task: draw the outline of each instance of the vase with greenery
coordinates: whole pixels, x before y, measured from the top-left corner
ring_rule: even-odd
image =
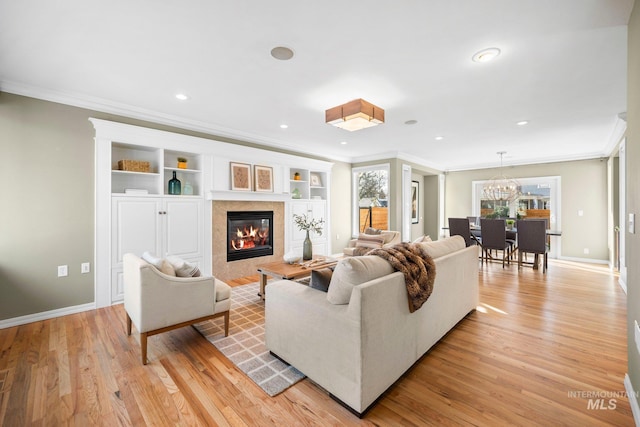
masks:
[[[310,231],[312,231],[319,235],[322,235],[322,229],[324,222],[322,218],[320,219],[310,218],[305,214],[300,215],[294,214],[293,217],[295,223],[299,230],[306,231],[306,236],[303,245],[303,260],[312,260],[312,243],[309,234]]]

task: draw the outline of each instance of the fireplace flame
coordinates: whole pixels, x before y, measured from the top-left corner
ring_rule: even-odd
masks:
[[[235,234],[236,238],[231,240],[231,245],[234,250],[239,250],[255,248],[258,245],[265,245],[269,235],[269,228],[262,229],[249,226],[249,228],[245,227],[243,229],[237,228]]]

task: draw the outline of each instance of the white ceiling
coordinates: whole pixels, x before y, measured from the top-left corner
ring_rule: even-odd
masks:
[[[396,155],[442,171],[499,165],[498,151],[506,151],[504,165],[607,156],[614,145],[619,113],[626,112],[626,27],[634,0],[460,0],[372,2],[327,0],[320,2],[285,0],[256,1],[174,0],[64,0],[0,0],[0,90],[47,99],[350,162]],[[385,109],[386,124],[353,133],[324,124],[324,110],[360,97]],[[489,63],[472,63],[472,54],[488,46],[502,49],[501,57]],[[278,61],[269,55],[274,46],[289,46],[296,54],[290,61]],[[180,102],[173,96],[182,91],[191,99]],[[530,120],[528,126],[516,126],[519,120]],[[418,120],[417,124],[405,125],[406,120]]]

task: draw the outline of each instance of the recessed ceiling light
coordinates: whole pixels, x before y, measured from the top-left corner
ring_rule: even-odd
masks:
[[[412,120],[408,120],[404,122],[404,124],[409,125],[413,125],[417,123],[418,121],[414,119],[410,119]]]
[[[347,141],[341,141],[340,144],[343,145],[347,145]]]
[[[285,129],[289,128],[288,127],[288,125],[286,124],[282,124],[281,123],[280,128]]]
[[[438,141],[442,140],[445,138],[442,136],[436,136],[434,139]]]
[[[523,126],[528,124],[529,122],[527,120],[523,120],[516,123],[516,124],[520,126]]]
[[[174,96],[179,100],[183,101],[189,99],[189,97],[185,94],[183,93],[179,93]]]
[[[501,52],[498,48],[493,47],[491,48],[484,49],[480,51],[473,55],[472,60],[475,62],[487,62],[492,60],[499,56]]]
[[[271,51],[271,56],[276,59],[281,60],[289,60],[294,56],[294,52],[289,48],[281,46],[277,46],[279,47],[274,47]]]

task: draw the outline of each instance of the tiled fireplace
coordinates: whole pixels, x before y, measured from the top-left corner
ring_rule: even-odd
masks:
[[[273,255],[273,211],[227,211],[227,262]]]
[[[281,260],[284,254],[284,202],[256,201],[226,201],[214,200],[212,204],[212,246],[213,257],[212,261],[213,275],[223,281],[258,274],[256,268],[257,264]],[[245,212],[245,218],[242,224],[236,221],[238,212]],[[228,222],[229,212],[233,222]],[[249,253],[252,257],[245,257]]]

